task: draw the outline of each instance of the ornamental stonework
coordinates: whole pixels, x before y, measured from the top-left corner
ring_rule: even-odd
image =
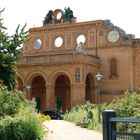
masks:
[[[63,111],[70,110],[74,106],[78,104],[82,104],[88,101],[94,103],[111,102],[115,96],[121,97],[126,89],[130,89],[139,92],[140,86],[140,60],[139,62],[140,54],[140,39],[135,38],[134,34],[128,34],[122,29],[114,24],[109,20],[97,20],[81,22],[77,22],[74,12],[68,7],[63,10],[59,9],[53,10],[49,10],[44,18],[42,27],[29,28],[29,40],[24,44],[23,51],[24,57],[16,62],[18,73],[18,87],[25,92],[28,99],[38,98],[40,102],[40,110],[51,109],[55,109],[56,105],[55,101],[58,96],[63,102],[62,109]],[[97,84],[96,75],[99,71],[103,76],[100,85],[100,96],[97,96],[98,82]],[[115,60],[115,70],[118,75],[111,75],[113,69],[111,65],[112,58]]]

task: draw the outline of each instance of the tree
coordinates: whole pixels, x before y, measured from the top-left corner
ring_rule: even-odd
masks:
[[[59,97],[56,97],[56,108],[58,112],[60,112],[63,104],[63,100]]]
[[[22,55],[21,49],[24,42],[27,41],[27,37],[28,31],[25,31],[26,24],[21,30],[19,24],[18,26],[14,34],[15,35],[9,36],[6,32],[6,28],[3,26],[2,19],[0,19],[0,80],[3,84],[7,86],[8,90],[13,90],[15,88],[16,82],[16,68],[15,63]],[[0,11],[0,15],[1,17],[1,13],[5,10],[1,10],[3,11]]]

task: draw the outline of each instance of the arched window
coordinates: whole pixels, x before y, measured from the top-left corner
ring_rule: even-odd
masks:
[[[117,75],[117,63],[116,59],[111,59],[110,64],[110,77],[116,77]]]

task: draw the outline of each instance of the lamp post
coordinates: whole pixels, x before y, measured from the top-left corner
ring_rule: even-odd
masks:
[[[97,104],[101,103],[100,102],[100,82],[103,77],[100,73],[101,72],[98,72],[95,77],[96,77],[97,83]]]
[[[97,83],[97,97],[98,111],[98,122],[100,122],[100,108],[101,110],[100,105],[100,81],[101,81],[103,77],[100,73],[101,72],[98,72],[95,77],[96,77]]]
[[[29,92],[31,88],[31,86],[29,85],[26,86],[27,92],[27,99],[29,99]]]

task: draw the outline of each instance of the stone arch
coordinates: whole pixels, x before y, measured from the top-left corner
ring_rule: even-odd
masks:
[[[40,71],[36,71],[31,73],[27,76],[26,82],[27,96],[27,98],[31,100],[34,99],[36,102],[36,108],[38,111],[42,111],[46,109],[46,78],[45,74]],[[31,88],[27,88],[28,85]]]
[[[31,85],[31,82],[35,76],[39,75],[43,77],[44,78],[46,83],[47,83],[47,76],[45,75],[46,74],[41,71],[32,71],[34,72],[30,72],[26,77],[25,82],[25,86],[29,85],[30,83]]]
[[[40,110],[42,110],[40,111],[45,110],[46,106],[46,88],[45,84],[46,86],[45,80],[42,76],[38,75],[39,76],[35,76],[32,81],[32,86],[31,84],[32,92],[29,94],[31,94],[30,99],[33,99],[34,98],[36,102],[36,107],[38,111]]]
[[[53,72],[55,73],[50,74],[51,76],[49,78],[49,82],[48,80],[49,84],[50,85],[54,85],[55,83],[56,78],[61,75],[66,75],[70,80],[71,86],[73,83],[72,75],[66,71],[64,70],[59,70],[57,71]]]
[[[86,75],[85,84],[85,101],[90,101],[91,103],[95,103],[95,97],[96,99],[95,94],[95,80],[93,79],[95,79],[91,73],[89,73]]]
[[[54,87],[54,94],[53,92],[54,96],[52,96],[56,99],[54,100],[55,108],[57,104],[56,103],[57,98],[59,98],[62,102],[62,109],[65,113],[66,110],[70,110],[71,108],[71,84],[72,79],[70,75],[71,74],[66,73],[68,72],[62,71],[58,71],[56,72],[51,76],[51,80],[50,80],[52,85],[54,85],[51,87]]]

